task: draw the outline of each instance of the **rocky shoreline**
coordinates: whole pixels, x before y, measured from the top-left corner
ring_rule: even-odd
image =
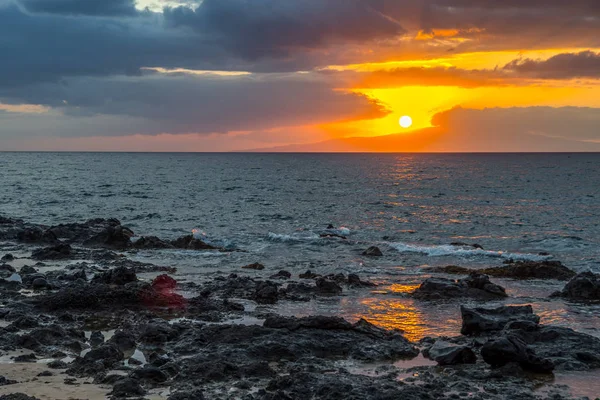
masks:
[[[542,325],[532,306],[485,307],[485,301],[507,297],[505,289],[489,277],[566,280],[565,289],[553,295],[576,301],[600,301],[600,277],[591,273],[576,274],[558,262],[514,263],[477,272],[450,266],[435,273],[466,275],[459,280],[433,276],[408,295],[420,301],[455,301],[458,307],[467,298],[479,300],[483,307],[461,307],[462,325],[461,336],[428,338],[411,343],[400,330],[385,330],[364,319],[354,322],[331,316],[287,317],[273,314],[257,315],[248,311],[248,304],[274,304],[282,301],[305,302],[314,297],[338,297],[349,289],[368,290],[375,285],[353,274],[320,276],[309,271],[300,274],[282,270],[263,280],[241,274],[244,270],[262,270],[260,263],[239,267],[240,273],[217,276],[205,283],[177,282],[177,268],[133,261],[123,253],[143,249],[174,249],[217,252],[240,251],[212,246],[191,235],[170,241],[154,237],[135,238],[134,233],[115,219],[100,219],[54,226],[43,226],[0,216],[0,242],[31,254],[26,258],[0,253],[1,355],[9,362],[24,366],[47,366],[29,383],[41,386],[58,375],[65,385],[82,389],[79,398],[87,398],[86,386],[103,387],[110,398],[225,399],[264,400],[303,399],[571,399],[569,388],[551,384],[553,372],[599,370],[600,366],[600,339],[567,328]],[[37,398],[29,393],[10,392],[12,386],[24,382],[16,377],[0,377],[0,399],[27,400]],[[381,249],[369,248],[364,255],[381,257]]]

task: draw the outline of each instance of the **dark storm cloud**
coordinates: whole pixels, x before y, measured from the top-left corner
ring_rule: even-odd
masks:
[[[339,120],[363,118],[377,118],[387,115],[387,109],[363,96],[334,91],[332,86],[326,82],[299,74],[276,76],[254,76],[226,77],[152,74],[152,76],[100,78],[74,78],[62,84],[47,83],[22,89],[13,89],[4,100],[0,94],[0,103],[11,99],[19,103],[48,105],[70,117],[107,115],[139,120],[152,121],[143,133],[209,133],[269,129],[277,127],[317,124]],[[117,135],[137,133],[118,129],[105,135]],[[82,137],[87,132],[79,132]]]
[[[559,79],[590,78],[595,79],[600,78],[600,54],[590,51],[585,51],[578,53],[567,53],[554,56],[546,60],[541,60],[523,59],[515,60],[505,66],[504,69],[524,76],[542,79]]]
[[[35,13],[49,13],[54,14],[77,15],[112,16],[131,16],[137,13],[135,6],[135,0],[20,0],[27,11]]]
[[[174,26],[187,26],[202,34],[217,38],[226,46],[242,56],[254,59],[266,56],[286,56],[295,49],[310,49],[321,48],[331,40],[348,41],[366,41],[378,38],[391,37],[404,33],[403,28],[395,21],[372,8],[368,1],[360,0],[219,0],[204,0],[195,10],[185,7],[165,9],[165,19]]]

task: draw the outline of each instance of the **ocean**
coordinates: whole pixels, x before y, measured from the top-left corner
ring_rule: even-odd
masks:
[[[309,303],[282,303],[272,307],[277,313],[293,315],[340,315],[352,320],[364,317],[384,327],[403,329],[411,340],[440,334],[457,335],[460,325],[459,303],[429,304],[405,296],[429,276],[428,267],[451,265],[470,267],[501,266],[505,260],[558,260],[574,270],[600,272],[600,154],[177,154],[113,153],[0,153],[0,215],[21,218],[34,223],[54,224],[115,216],[139,236],[157,236],[168,240],[193,232],[205,241],[240,252],[141,251],[130,255],[133,259],[177,267],[180,281],[201,281],[229,273],[250,274],[267,277],[282,269],[296,275],[308,270],[318,273],[355,273],[380,285],[374,290],[352,290],[341,298],[313,300]],[[567,326],[600,337],[600,306],[578,304],[547,298],[551,293],[562,288],[564,282],[493,279],[506,288],[510,297],[496,304],[532,304],[545,323]],[[385,257],[371,258],[360,254],[371,245],[380,247]],[[243,270],[239,267],[258,261],[267,267],[259,272]],[[456,242],[480,245],[484,249],[450,245]],[[334,234],[348,238],[325,237],[321,234]]]

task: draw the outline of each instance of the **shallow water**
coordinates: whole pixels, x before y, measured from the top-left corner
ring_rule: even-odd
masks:
[[[413,300],[406,297],[428,274],[426,267],[454,264],[470,267],[497,266],[507,259],[559,259],[572,269],[600,271],[600,154],[359,155],[202,154],[0,153],[0,215],[23,218],[30,222],[54,224],[100,217],[117,217],[139,234],[174,238],[193,231],[212,243],[248,251],[228,253],[175,251],[148,251],[130,254],[131,258],[179,268],[179,280],[200,281],[232,272],[267,277],[283,268],[297,275],[309,269],[318,273],[356,273],[381,285],[374,290],[354,290],[339,298],[313,300],[309,303],[283,303],[269,310],[296,315],[320,314],[341,315],[352,320],[364,317],[384,327],[403,329],[409,338],[458,334],[460,319],[457,303],[431,303]],[[566,326],[600,336],[600,307],[547,299],[548,295],[562,287],[562,282],[496,280],[506,287],[512,298],[491,304],[532,304],[545,322]],[[362,251],[373,244],[381,247],[385,254],[382,258],[363,257]],[[268,268],[261,272],[241,270],[240,266],[259,261]],[[484,250],[448,245],[458,241],[483,245]],[[334,233],[347,236],[348,240],[321,238],[320,233]],[[325,230],[330,223],[338,228],[332,231]]]

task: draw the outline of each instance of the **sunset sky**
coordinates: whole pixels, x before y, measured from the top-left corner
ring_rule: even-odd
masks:
[[[600,0],[69,0],[0,0],[0,150],[168,151],[600,151]],[[412,128],[401,128],[399,118],[406,115],[413,119]]]

